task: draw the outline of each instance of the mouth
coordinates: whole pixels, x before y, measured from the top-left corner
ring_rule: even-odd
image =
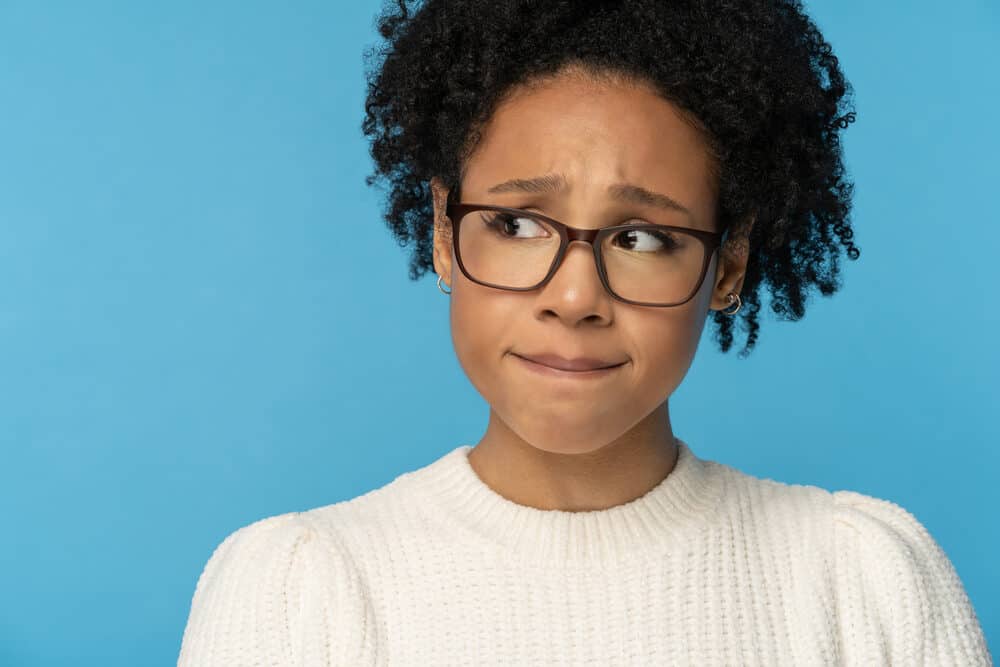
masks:
[[[617,370],[623,367],[627,362],[594,368],[574,369],[557,368],[534,359],[530,359],[517,354],[511,353],[523,367],[538,374],[550,377],[576,379],[593,379],[605,377],[615,374]]]

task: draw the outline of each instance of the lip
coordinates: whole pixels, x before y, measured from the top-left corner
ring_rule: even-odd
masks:
[[[536,372],[553,377],[578,378],[579,379],[604,377],[612,374],[628,362],[614,363],[596,359],[580,358],[568,360],[552,355],[539,355],[527,356],[511,353],[516,358],[527,368]]]

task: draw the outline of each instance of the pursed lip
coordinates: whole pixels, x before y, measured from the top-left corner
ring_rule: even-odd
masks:
[[[587,357],[580,357],[569,359],[553,354],[546,353],[540,354],[511,353],[517,356],[554,369],[569,371],[587,371],[618,366],[626,363]]]

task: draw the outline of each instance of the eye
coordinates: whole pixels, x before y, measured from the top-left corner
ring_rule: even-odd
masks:
[[[668,232],[645,228],[624,231],[617,233],[614,237],[613,243],[617,246],[624,249],[643,253],[650,252],[671,252],[677,249],[681,245],[676,237]]]
[[[502,237],[511,238],[541,238],[549,236],[549,232],[537,221],[532,218],[523,216],[516,216],[505,213],[483,211],[481,217],[485,225]]]

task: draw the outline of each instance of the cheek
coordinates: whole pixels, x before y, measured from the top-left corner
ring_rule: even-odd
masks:
[[[671,391],[677,387],[691,365],[703,332],[711,301],[714,284],[715,262],[711,261],[707,269],[706,276],[698,292],[686,303],[680,306],[665,309],[661,312],[648,311],[641,313],[642,317],[635,324],[636,329],[643,328],[651,336],[656,337],[663,344],[643,347],[650,356],[650,366],[659,366],[669,370]]]
[[[613,327],[619,330],[619,338],[626,340],[635,356],[638,384],[637,393],[647,397],[658,396],[661,402],[670,396],[680,384],[691,366],[702,336],[712,297],[714,287],[716,264],[713,258],[706,268],[705,276],[696,294],[683,305],[664,308],[650,308],[627,306],[618,308]],[[636,396],[636,400],[643,400],[642,396]]]
[[[450,322],[452,341],[458,361],[471,382],[488,401],[491,395],[490,378],[494,377],[510,340],[508,329],[509,323],[514,321],[514,302],[500,291],[465,282],[452,291],[450,307]]]
[[[700,337],[699,317],[697,305],[693,300],[683,306],[667,309],[662,312],[644,311],[632,322],[622,322],[623,327],[628,329],[635,348],[635,365],[641,387],[637,393],[647,396],[652,403],[650,410],[670,396],[680,383],[692,362]],[[644,400],[637,396],[637,400]]]

